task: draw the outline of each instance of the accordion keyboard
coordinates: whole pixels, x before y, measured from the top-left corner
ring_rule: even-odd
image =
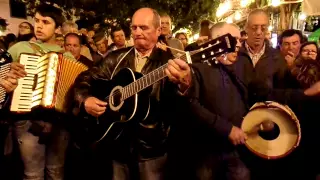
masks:
[[[0,68],[0,79],[1,79],[5,78],[7,73],[8,73],[10,69],[11,63],[9,63],[2,65]],[[0,109],[2,109],[2,103],[5,101],[6,97],[6,92],[4,88],[0,86]]]
[[[36,73],[37,75],[37,70],[38,60],[40,57],[36,55],[25,54],[21,54],[20,59],[20,64],[25,65],[25,69],[28,75],[23,78],[19,79],[17,88],[15,90],[13,94],[13,99],[17,100],[16,101],[12,101],[11,107],[11,111],[21,112],[30,111],[31,111],[33,99],[33,89],[35,77]]]

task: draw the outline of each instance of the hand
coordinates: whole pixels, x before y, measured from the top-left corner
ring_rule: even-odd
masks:
[[[247,135],[239,128],[235,126],[233,126],[229,135],[229,138],[233,145],[235,145],[244,144],[247,139]]]
[[[25,77],[27,74],[27,72],[25,70],[24,65],[20,64],[16,62],[12,62],[14,63],[11,63],[11,68],[9,73],[11,73],[17,77],[18,79],[21,78]]]
[[[87,113],[95,117],[98,117],[104,113],[106,109],[107,103],[100,100],[94,97],[90,97],[86,99],[84,103],[84,107]]]
[[[285,56],[286,64],[287,62],[288,67],[292,67],[294,64],[294,62],[296,58],[293,52],[289,51],[288,50],[288,55]]]
[[[156,45],[156,47],[161,49],[165,51],[167,51],[167,49],[166,45],[162,42],[158,42]]]
[[[17,87],[18,83],[18,79],[17,75],[16,75],[12,72],[10,71],[7,75],[7,77],[3,79],[0,80],[0,85],[4,88],[7,93],[11,92]]]
[[[320,81],[318,81],[309,88],[304,91],[304,94],[308,96],[312,96],[320,94]]]
[[[167,68],[165,70],[166,75],[169,77],[169,80],[177,84],[178,84],[180,91],[183,92],[188,89],[191,84],[191,71],[189,66],[185,61],[178,59],[173,59],[175,60],[170,60],[169,59]]]
[[[207,42],[209,38],[207,37],[209,36],[202,36],[198,38],[196,42],[197,42],[198,45],[200,45],[206,42],[206,40]]]

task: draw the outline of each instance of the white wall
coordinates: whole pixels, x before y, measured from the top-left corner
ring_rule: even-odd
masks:
[[[4,32],[4,34],[12,33],[17,34],[18,32],[18,27],[21,22],[27,21],[33,24],[33,21],[31,17],[28,17],[28,21],[27,19],[14,18],[11,18],[10,11],[10,7],[9,0],[0,0],[0,17],[6,19],[9,26],[7,27],[7,31]]]

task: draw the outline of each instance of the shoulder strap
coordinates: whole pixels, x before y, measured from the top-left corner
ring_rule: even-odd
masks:
[[[47,52],[42,49],[41,48],[40,46],[32,42],[29,42],[29,43],[31,47],[37,55],[39,52],[41,56],[42,55],[43,55],[47,53]]]
[[[115,67],[112,73],[111,77],[112,79],[114,75],[116,71],[116,70],[119,65],[123,60],[134,48],[133,46],[130,50],[123,55]]]

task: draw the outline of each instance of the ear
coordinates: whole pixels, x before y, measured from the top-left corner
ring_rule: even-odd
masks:
[[[58,34],[62,34],[61,30],[61,26],[59,26],[59,27],[55,29],[55,33]]]
[[[161,35],[161,27],[159,27],[156,29],[156,33],[158,37],[159,36]]]

